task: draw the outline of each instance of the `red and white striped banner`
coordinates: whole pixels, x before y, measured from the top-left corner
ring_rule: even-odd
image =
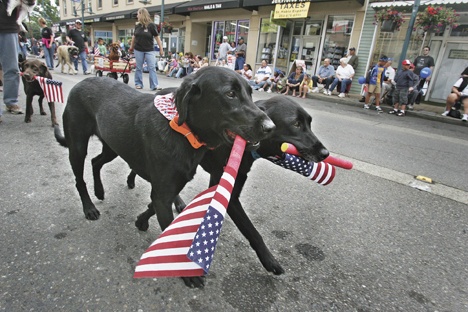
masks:
[[[43,77],[38,76],[34,77],[37,79],[43,91],[47,101],[50,102],[57,102],[64,103],[64,99],[62,87],[62,82],[61,82]]]

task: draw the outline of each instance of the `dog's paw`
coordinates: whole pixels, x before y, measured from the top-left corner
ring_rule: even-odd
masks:
[[[25,117],[24,121],[26,122],[24,123],[31,123],[31,118],[29,117]]]
[[[280,275],[284,273],[285,271],[280,264],[268,250],[261,253],[257,253],[258,256],[262,264],[267,271],[272,273],[275,275]]]
[[[143,231],[147,231],[149,227],[149,223],[147,218],[143,217],[143,214],[141,214],[141,216],[140,214],[135,222],[135,226],[139,229],[137,230]]]
[[[100,216],[100,212],[94,207],[90,208],[84,209],[84,212],[86,219],[91,220],[98,220]]]
[[[42,111],[41,110],[40,115],[46,115],[48,114],[44,111]]]
[[[192,288],[203,288],[205,285],[205,277],[203,276],[199,276],[201,277],[182,277],[183,280],[186,286]]]
[[[129,189],[134,189],[135,187],[135,180],[133,179],[129,176],[127,179],[127,185]]]

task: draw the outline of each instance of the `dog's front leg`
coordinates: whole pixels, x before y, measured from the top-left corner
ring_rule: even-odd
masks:
[[[55,104],[54,102],[50,102],[48,103],[51,116],[51,120],[52,126],[53,127],[58,124],[55,111]]]
[[[29,123],[31,122],[31,117],[33,114],[33,108],[32,104],[33,98],[32,92],[28,92],[26,99],[26,110],[24,122]]]
[[[38,102],[40,110],[40,115],[47,115],[43,107],[43,103],[44,95],[41,95],[39,98]],[[50,107],[50,104],[49,105]]]

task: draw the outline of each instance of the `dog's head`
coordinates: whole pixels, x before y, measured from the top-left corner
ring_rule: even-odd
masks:
[[[69,54],[70,59],[73,59],[78,57],[79,53],[79,49],[77,47],[73,46],[68,46],[67,50]]]
[[[52,77],[47,67],[44,63],[39,60],[35,59],[28,59],[20,63],[20,71],[21,69],[23,79],[28,82],[31,82],[35,80],[34,76],[39,76],[48,78],[52,78]]]
[[[204,142],[210,147],[215,147],[221,144],[231,145],[236,135],[239,135],[251,143],[257,142],[268,136],[275,126],[271,120],[253,103],[251,94],[252,90],[248,83],[238,74],[230,69],[212,66],[214,67],[205,67],[186,77],[176,92],[175,100],[179,116],[179,125],[186,122],[192,131]]]
[[[120,47],[121,46],[117,43],[112,43],[111,45],[110,43],[109,50],[112,53],[116,53],[117,55]]]
[[[274,156],[281,154],[281,144],[286,142],[293,144],[304,158],[310,161],[319,162],[325,159],[330,153],[312,131],[311,127],[312,117],[297,103],[289,97],[279,95],[266,100],[258,101],[254,103],[269,116],[276,126],[270,137],[262,141],[258,150],[259,154],[263,157]]]

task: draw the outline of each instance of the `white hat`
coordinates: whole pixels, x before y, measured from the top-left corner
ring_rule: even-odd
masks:
[[[223,40],[228,40],[228,37],[227,36],[223,36]]]
[[[78,18],[75,22],[75,23],[79,23],[82,24],[82,21],[79,19]]]

